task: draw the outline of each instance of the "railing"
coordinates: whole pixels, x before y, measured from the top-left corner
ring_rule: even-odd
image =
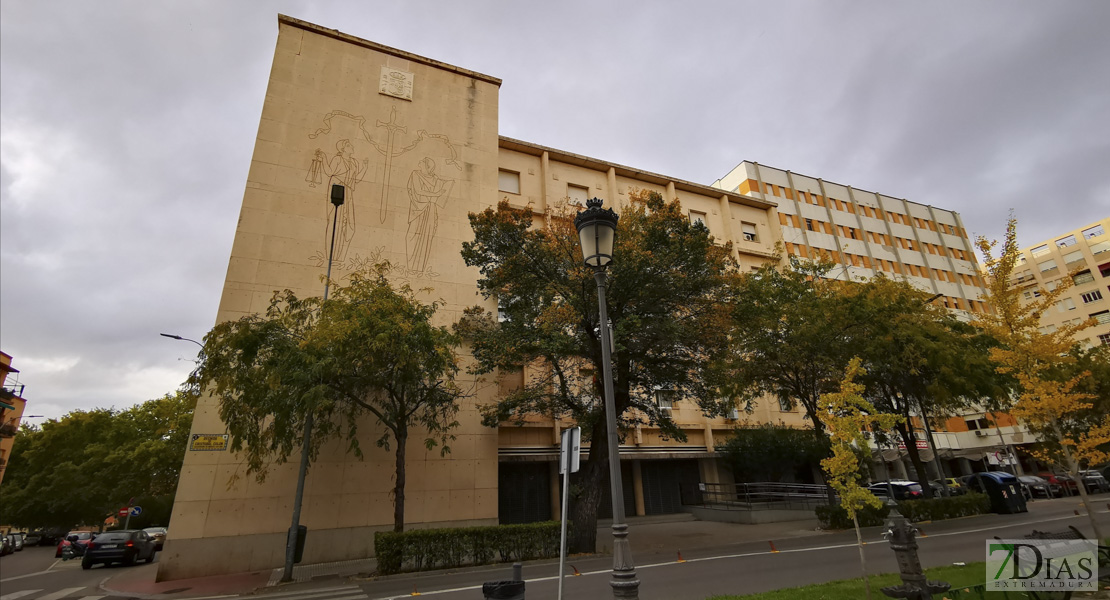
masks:
[[[21,398],[26,385],[24,384],[15,383],[2,386],[0,389],[0,395],[7,397],[12,397]]]
[[[696,487],[683,484],[681,490],[683,504],[717,509],[750,511],[759,510],[808,509],[829,504],[826,486],[817,484],[796,484],[765,482],[753,483],[724,484],[718,483],[699,483]]]

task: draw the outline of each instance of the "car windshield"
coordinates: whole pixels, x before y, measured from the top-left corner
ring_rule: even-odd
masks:
[[[66,537],[75,537],[79,540],[87,540],[92,538],[94,535],[90,532],[72,532]]]
[[[903,484],[905,485],[903,486],[912,491],[921,491],[922,489],[921,485],[919,484]]]
[[[1018,478],[1022,481],[1026,483],[1032,483],[1039,484],[1045,482],[1040,477],[1032,476],[1025,476]]]
[[[125,541],[130,538],[131,533],[126,531],[120,532],[112,532],[100,534],[96,538],[96,542],[108,542]]]
[[[149,534],[161,534],[166,532],[166,528],[156,527],[146,528],[143,531]]]

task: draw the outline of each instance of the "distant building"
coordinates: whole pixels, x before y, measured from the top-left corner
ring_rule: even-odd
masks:
[[[8,374],[16,374],[20,372],[11,366],[12,357],[6,353],[0,352],[0,485],[3,480],[11,454],[15,434],[19,428],[21,419],[24,413],[26,400],[22,397],[24,386],[16,381],[8,382]]]
[[[786,254],[803,258],[828,257],[841,265],[831,276],[860,280],[883,274],[888,277],[905,280],[924,292],[941,295],[937,300],[954,311],[983,311],[984,282],[979,273],[973,247],[958,213],[751,162],[745,161],[712,185],[731,191],[775,202]]]
[[[1066,324],[1076,324],[1093,317],[1098,323],[1080,332],[1078,341],[1089,345],[1110,344],[1110,234],[1110,218],[1105,218],[1088,225],[1022,249],[1018,264],[1010,283],[1019,290],[1022,302],[1029,303],[1041,296],[1041,290],[1053,290],[1064,277],[1071,278],[1074,285],[1063,293],[1054,307],[1041,314],[1041,331],[1049,333]]]

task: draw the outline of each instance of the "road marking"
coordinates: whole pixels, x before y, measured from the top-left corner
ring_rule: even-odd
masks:
[[[368,598],[359,586],[343,586],[338,587],[282,592],[272,594],[268,593],[249,594],[249,596],[260,600],[265,599],[280,598],[286,600],[307,600],[318,599],[332,600]]]
[[[0,600],[15,600],[22,597],[42,591],[41,589],[34,589],[32,590],[24,590],[7,594],[0,596]]]
[[[86,589],[84,585],[80,587],[70,588],[63,589],[53,593],[37,598],[36,600],[58,600],[72,593]]]
[[[770,551],[763,551],[687,559],[686,563],[745,557],[818,551],[856,547],[857,543],[849,543],[784,550],[774,553]],[[1062,520],[1080,518],[1074,515],[1065,516],[997,525],[989,527],[933,534],[929,536],[930,538],[987,531],[993,531],[1005,527],[1015,527]],[[460,592],[482,589],[483,585],[474,585],[448,589],[425,591],[421,592],[422,596]],[[678,565],[672,559],[666,562],[635,566],[636,570],[647,569]],[[609,568],[600,570],[580,572],[582,576],[609,574],[613,571]],[[554,576],[526,579],[525,582],[538,582],[558,579],[558,574]],[[404,594],[399,596],[383,596],[376,600],[402,600],[411,594]],[[887,539],[880,539],[866,544],[879,543],[887,543]],[[1095,512],[1110,513],[1110,510]]]

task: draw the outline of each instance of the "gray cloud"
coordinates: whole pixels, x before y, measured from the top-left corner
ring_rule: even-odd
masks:
[[[723,2],[566,2],[545,4],[429,1],[394,3],[323,2],[175,3],[42,1],[0,4],[0,347],[13,355],[37,414],[56,416],[74,408],[132,404],[173,390],[187,375],[196,347],[158,337],[160,330],[198,338],[213,324],[274,48],[277,12],[502,78],[499,128],[506,135],[708,184],[744,159],[960,211],[969,230],[998,238],[1009,208],[1015,208],[1026,245],[1110,214],[1110,42],[1100,29],[1110,19],[1110,5],[1095,2],[895,3],[873,1]]]

